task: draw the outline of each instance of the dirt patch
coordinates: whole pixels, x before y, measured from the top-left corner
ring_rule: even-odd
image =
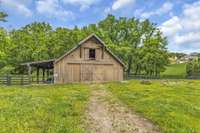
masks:
[[[91,96],[88,108],[86,114],[86,122],[88,126],[88,129],[87,129],[89,133],[156,133],[160,132],[160,130],[147,120],[135,114],[129,110],[115,99],[113,98],[111,93],[102,87],[105,87],[102,85],[92,85],[91,87],[94,89]]]

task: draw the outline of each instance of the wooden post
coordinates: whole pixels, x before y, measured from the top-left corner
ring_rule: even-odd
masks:
[[[6,83],[7,85],[11,85],[11,76],[7,75],[6,78]]]
[[[24,79],[22,74],[21,77],[21,85],[24,85]]]
[[[29,83],[31,83],[31,68],[30,64],[27,65],[28,69],[28,73]]]
[[[82,47],[80,45],[80,58],[82,58]]]
[[[43,76],[42,79],[44,84],[45,78],[45,68],[41,69],[43,70],[42,74],[43,72]]]
[[[22,75],[24,75],[24,69],[25,69],[23,65],[22,70]]]
[[[39,84],[39,67],[37,67],[37,84]]]
[[[49,78],[49,70],[48,68],[46,72],[47,74],[47,81]]]
[[[49,79],[50,77],[49,82],[52,83],[53,83],[52,78],[53,80],[52,75],[52,69],[49,69]]]
[[[104,59],[104,55],[105,47],[102,47],[102,59]]]
[[[82,82],[82,74],[83,76],[82,71],[82,62],[80,65],[80,82]]]

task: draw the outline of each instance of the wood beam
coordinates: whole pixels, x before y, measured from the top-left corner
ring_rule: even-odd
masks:
[[[48,68],[46,74],[47,72],[47,80],[49,77],[49,70]]]
[[[37,84],[39,84],[39,67],[37,67]]]
[[[80,45],[80,58],[82,58],[82,47]]]
[[[102,59],[104,59],[104,55],[105,47],[102,47]]]
[[[45,80],[45,68],[43,68],[42,71],[43,74],[42,79],[44,83]]]
[[[31,70],[32,72],[31,68],[32,69],[30,64],[27,64],[28,70],[28,76],[30,84],[31,82]]]

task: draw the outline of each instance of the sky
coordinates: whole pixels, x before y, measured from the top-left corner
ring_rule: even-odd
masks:
[[[168,39],[168,47],[167,45],[169,51],[190,53],[191,52],[200,52],[200,0],[0,0],[0,11],[5,11],[9,15],[6,22],[0,22],[0,27],[3,27],[9,30],[16,28],[19,28],[36,21],[39,22],[47,22],[51,24],[54,28],[59,27],[65,27],[72,28],[76,25],[80,27],[90,24],[96,23],[105,18],[108,14],[112,14],[118,17],[135,17],[142,20],[146,19],[150,19],[152,23],[156,23],[158,27]]]

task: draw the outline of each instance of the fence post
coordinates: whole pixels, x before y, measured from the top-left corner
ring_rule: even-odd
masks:
[[[32,74],[31,76],[32,70],[31,65],[29,64],[27,64],[28,69],[28,73],[29,83],[30,85],[32,80]]]
[[[7,86],[11,85],[11,76],[7,75],[6,78],[6,85],[9,85]]]
[[[21,85],[24,85],[24,83],[23,80],[24,82],[23,75],[21,75],[21,76]]]

